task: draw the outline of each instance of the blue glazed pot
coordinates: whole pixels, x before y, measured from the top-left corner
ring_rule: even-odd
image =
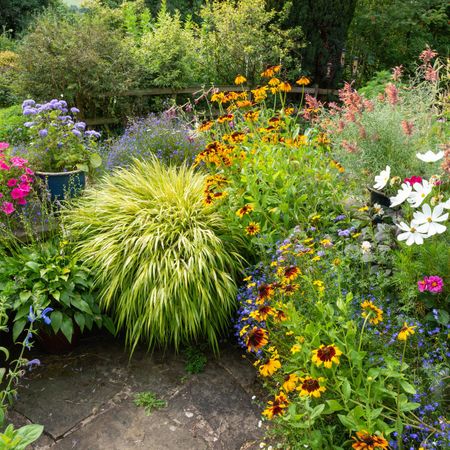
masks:
[[[35,172],[36,176],[42,180],[50,195],[52,201],[59,200],[65,200],[77,196],[85,188],[86,182],[85,172],[80,170],[74,170],[76,171],[54,173],[48,172]]]

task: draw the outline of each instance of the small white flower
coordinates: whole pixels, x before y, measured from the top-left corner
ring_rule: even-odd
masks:
[[[361,244],[361,250],[363,254],[367,254],[370,253],[372,246],[372,244],[368,241],[363,241]]]
[[[390,197],[391,205],[389,206],[393,207],[397,206],[401,204],[406,200],[407,200],[410,195],[412,191],[412,186],[408,183],[403,183],[400,190],[398,191],[396,196],[392,197]]]
[[[388,182],[390,178],[390,166],[386,166],[386,169],[381,171],[380,175],[375,176],[375,182],[374,189],[380,190],[384,188]]]
[[[384,210],[382,206],[380,204],[376,203],[373,206],[373,210],[375,215],[382,216],[384,215]]]
[[[259,429],[260,428],[262,427],[262,422],[263,421],[259,420],[257,425]]]
[[[444,154],[443,150],[438,152],[439,153],[435,153],[430,150],[425,153],[416,153],[416,157],[419,159],[424,162],[434,162],[438,161],[443,158]]]
[[[414,243],[419,245],[423,244],[423,240],[428,236],[421,232],[412,224],[408,225],[404,222],[400,222],[402,223],[396,225],[404,232],[398,235],[398,240],[402,241],[405,240],[407,245],[410,246]]]
[[[408,202],[410,203],[412,207],[416,208],[420,206],[425,199],[432,191],[432,186],[427,180],[423,180],[422,183],[414,183],[413,188],[414,189],[411,193],[408,198]]]
[[[443,208],[442,204],[437,205],[432,212],[430,205],[424,204],[422,208],[422,212],[418,211],[414,212],[413,218],[412,225],[416,226],[419,232],[427,234],[427,237],[432,236],[436,234],[440,234],[446,231],[446,226],[439,223],[447,220],[449,215],[448,213],[443,214]]]
[[[254,395],[250,398],[253,400],[257,399],[256,398],[256,395]]]
[[[450,209],[450,199],[449,199],[445,202],[441,203],[441,206],[445,209]]]

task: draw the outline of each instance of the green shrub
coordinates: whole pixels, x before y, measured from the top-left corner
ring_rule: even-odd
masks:
[[[19,79],[22,95],[39,100],[64,97],[67,102],[77,106],[80,110],[83,117],[106,116],[119,106],[109,97],[101,97],[106,93],[116,93],[126,89],[131,85],[135,66],[132,52],[126,46],[119,31],[111,30],[107,21],[92,14],[61,14],[53,12],[48,12],[37,19],[34,29],[25,37],[19,50],[20,64],[23,69]]]
[[[27,130],[24,126],[24,123],[28,120],[27,117],[22,114],[22,109],[20,105],[16,105],[6,108],[0,108],[0,142],[8,142],[11,144],[18,144],[24,141],[27,135]]]
[[[184,166],[180,168],[166,167],[156,159],[150,162],[137,162],[128,170],[118,170],[88,191],[66,215],[66,223],[77,242],[78,255],[96,272],[96,283],[100,291],[102,305],[112,313],[118,328],[125,328],[127,342],[133,349],[142,339],[150,345],[174,343],[175,347],[200,337],[206,337],[212,346],[217,349],[217,335],[227,324],[234,305],[236,286],[233,277],[242,265],[227,224],[213,208],[203,206],[202,199],[205,177]]]
[[[18,71],[18,57],[16,53],[8,50],[6,51],[0,51],[0,107],[5,106],[11,106],[19,100],[15,94],[15,88],[14,86]]]

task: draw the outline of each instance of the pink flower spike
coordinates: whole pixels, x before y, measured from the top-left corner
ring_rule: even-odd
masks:
[[[12,178],[7,181],[7,186],[9,187],[13,187],[17,184],[18,180],[14,178]]]
[[[3,150],[9,148],[10,144],[6,142],[0,142],[0,150]]]
[[[422,280],[419,280],[417,284],[418,284],[418,288],[420,292],[423,292],[427,290],[428,288],[426,279]]]
[[[2,211],[7,215],[13,214],[12,213],[16,210],[11,202],[4,202],[2,206]]]
[[[427,287],[430,292],[434,293],[438,293],[442,292],[444,284],[442,278],[438,276],[431,276],[427,278]]]

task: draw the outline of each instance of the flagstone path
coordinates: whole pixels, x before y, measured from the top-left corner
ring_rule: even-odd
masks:
[[[131,360],[120,342],[109,337],[99,336],[85,340],[71,353],[64,355],[32,354],[41,360],[41,366],[26,374],[19,392],[19,397],[10,414],[10,419],[17,425],[33,422],[44,425],[46,432],[32,448],[62,450],[76,449],[85,450],[129,450],[134,449],[157,450],[243,450],[258,449],[264,431],[258,427],[259,411],[251,398],[259,392],[254,369],[250,363],[243,358],[240,350],[229,345],[223,348],[219,358],[209,357],[204,372],[193,375],[187,374],[182,354],[156,352],[152,354],[137,350]],[[147,415],[142,407],[137,407],[133,402],[134,394],[145,391],[152,391],[167,402],[167,406]]]

